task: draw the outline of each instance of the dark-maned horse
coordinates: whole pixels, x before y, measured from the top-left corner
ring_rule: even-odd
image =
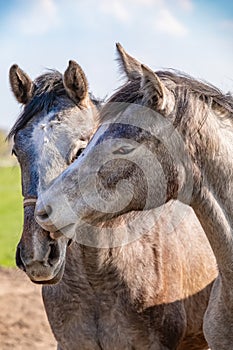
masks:
[[[17,65],[13,65],[10,70],[10,81],[13,92],[18,101],[24,105],[23,112],[11,130],[8,137],[14,137],[14,143],[12,152],[17,158],[21,167],[22,179],[22,192],[24,199],[24,227],[23,234],[17,249],[16,259],[17,265],[25,271],[32,281],[53,283],[60,279],[64,269],[67,244],[70,242],[63,238],[57,241],[52,238],[49,232],[43,230],[34,220],[34,210],[37,197],[39,192],[46,188],[48,184],[78,156],[87,143],[97,122],[97,101],[90,97],[87,90],[88,86],[86,78],[80,66],[71,60],[64,76],[56,71],[51,71],[39,77],[33,82]]]
[[[158,207],[171,198],[177,198],[193,208],[203,227],[214,252],[220,272],[213,286],[210,300],[204,321],[204,331],[211,350],[232,349],[233,337],[233,225],[233,99],[230,94],[225,95],[216,88],[184,75],[172,72],[154,72],[131,57],[118,45],[122,66],[130,81],[112,97],[102,113],[102,125],[85,150],[85,155],[60,176],[38,202],[38,221],[44,228],[52,226],[62,232],[62,226],[70,225],[64,235],[68,234],[73,235],[84,220],[97,223],[136,209],[140,211]],[[75,228],[73,215],[66,215],[66,221],[61,223],[58,214],[59,201],[67,214],[71,205],[74,209],[79,221]],[[101,166],[96,165],[93,173],[93,157],[96,147],[102,144],[107,145],[105,154],[98,152],[98,162]],[[127,196],[127,201],[113,213],[112,194],[115,190],[116,201]],[[100,182],[99,193],[85,184],[90,176],[93,180],[95,174],[95,183]],[[101,202],[99,212],[100,195],[109,200],[109,211],[106,199],[104,210]],[[110,155],[118,155],[119,160],[115,159],[105,162],[106,157]],[[87,199],[91,206],[84,206],[83,198]],[[82,183],[82,191],[74,183]],[[132,173],[132,163],[137,165]],[[50,212],[46,211],[45,205],[50,207]],[[44,212],[44,217],[39,215]]]

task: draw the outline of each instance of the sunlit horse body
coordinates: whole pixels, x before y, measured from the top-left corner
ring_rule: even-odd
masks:
[[[213,249],[218,265],[220,273],[213,286],[210,300],[204,321],[204,332],[211,350],[232,349],[233,339],[233,231],[233,100],[230,95],[223,95],[218,89],[183,75],[170,72],[154,72],[131,57],[118,45],[123,69],[129,78],[129,82],[114,95],[110,100],[102,114],[103,124],[85,150],[83,157],[78,160],[56,180],[49,190],[38,200],[37,220],[41,225],[62,231],[64,226],[70,224],[67,234],[73,235],[78,229],[80,222],[86,220],[100,222],[129,211],[148,209],[159,206],[171,198],[177,198],[192,206],[202,225]],[[82,191],[82,198],[86,197],[92,206],[86,206],[84,211],[79,188],[73,184],[79,175],[79,169],[85,169],[81,175],[86,180],[91,172],[92,156],[97,146],[107,141],[109,153],[124,157],[128,161],[116,160],[105,163],[100,155],[98,159],[101,165],[95,174],[97,181],[101,182],[102,188],[99,193],[106,196],[106,192],[111,194],[117,183],[122,183],[121,189],[130,199],[126,206],[113,214],[107,212],[107,204],[104,212],[93,210],[92,207],[97,208],[100,198],[91,195],[91,190]],[[137,113],[139,119],[142,106],[153,110],[149,115],[149,124],[152,116],[153,122],[150,126],[150,132],[140,129],[133,118]],[[79,223],[75,227],[74,214],[66,217],[66,222],[62,222],[56,214],[59,201],[63,203],[63,208],[73,206]],[[162,170],[153,166],[153,162],[144,162],[143,172],[138,165],[133,173],[130,171],[132,163],[138,162],[144,158],[145,149],[149,150],[152,158],[159,160]],[[145,189],[145,178],[142,174],[152,167],[146,180],[152,181],[149,205],[145,202],[149,194],[140,189]],[[44,217],[39,215],[46,212],[46,205],[51,209]],[[116,143],[116,136],[122,140]],[[121,191],[115,195],[120,198]],[[85,187],[85,180],[81,184]],[[141,116],[146,118],[146,113]]]
[[[9,135],[14,137],[14,146],[13,151],[17,156],[21,166],[24,201],[24,229],[17,251],[16,260],[19,267],[25,271],[33,282],[52,285],[43,287],[43,299],[50,324],[58,343],[59,349],[146,349],[206,349],[207,345],[203,337],[202,328],[203,316],[206,309],[212,282],[216,274],[215,260],[201,228],[192,211],[178,203],[174,212],[169,205],[157,221],[155,211],[139,217],[136,225],[134,219],[138,217],[138,213],[127,214],[114,223],[118,235],[117,226],[124,221],[129,223],[129,230],[141,238],[123,247],[105,248],[87,247],[75,242],[67,249],[69,240],[63,236],[41,229],[34,220],[34,206],[38,192],[46,188],[56,175],[68,166],[86,144],[97,122],[97,113],[95,104],[88,96],[86,78],[80,67],[72,61],[63,77],[59,72],[51,72],[38,78],[34,82],[16,66],[11,67],[10,78],[13,91],[18,101],[26,105],[22,114]],[[96,233],[94,228],[89,231],[92,236]]]

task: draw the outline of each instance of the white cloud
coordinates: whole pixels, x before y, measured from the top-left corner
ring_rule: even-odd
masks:
[[[192,0],[178,0],[178,4],[179,4],[181,8],[187,11],[192,11],[194,7],[194,4]]]
[[[147,6],[154,5],[162,5],[164,1],[165,0],[127,0],[132,4],[130,5],[134,4],[138,4]]]
[[[155,5],[157,7],[153,9],[161,8],[164,2],[164,0],[111,0],[113,1],[105,0],[100,0],[100,9],[103,13],[111,15],[122,22],[126,22],[134,18],[135,12],[140,14],[141,12],[145,10],[145,8],[151,7],[152,9]]]
[[[186,27],[176,18],[168,8],[169,2],[168,0],[111,0],[113,1],[105,0],[100,0],[100,9],[102,13],[107,14],[114,17],[121,22],[135,22],[137,18],[141,20],[141,25],[144,21],[146,25],[150,22],[144,17],[141,17],[141,15],[145,10],[150,11],[149,14],[155,14],[154,19],[152,24],[158,31],[174,36],[185,36],[188,31]],[[192,6],[192,0],[178,0],[181,6],[186,10],[190,10]]]
[[[123,22],[125,22],[129,20],[131,16],[130,17],[130,13],[128,10],[125,5],[125,2],[120,0],[114,0],[110,1],[106,0],[102,0],[100,6],[101,11],[104,13],[112,15],[117,19]]]
[[[233,30],[233,20],[223,20],[221,24],[222,28],[229,30]]]
[[[158,12],[158,17],[155,21],[155,23],[156,29],[160,31],[168,34],[174,36],[183,36],[187,35],[188,31],[187,29],[180,21],[176,19],[172,13],[168,10],[164,8]]]
[[[16,23],[18,27],[22,32],[23,34],[30,35],[42,35],[46,33],[51,29],[56,28],[59,23],[59,19],[58,14],[57,7],[54,0],[38,0],[34,2],[28,2],[29,7],[28,12],[21,14],[21,16]]]

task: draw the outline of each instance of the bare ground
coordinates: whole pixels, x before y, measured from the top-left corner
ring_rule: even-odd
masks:
[[[41,287],[33,284],[29,280],[24,273],[17,269],[6,269],[0,268],[0,350],[56,350],[56,343],[50,329],[43,306],[41,294]]]

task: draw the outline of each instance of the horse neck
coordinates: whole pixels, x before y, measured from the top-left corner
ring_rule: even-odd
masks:
[[[163,252],[162,245],[160,242],[161,238],[159,231],[152,235],[145,235],[135,241],[121,247],[109,248],[98,248],[85,246],[81,246],[82,252],[82,261],[87,278],[95,293],[103,293],[115,290],[117,293],[122,291],[125,296],[128,295],[132,302],[140,308],[140,304],[150,306],[155,297],[162,286],[163,273],[161,269],[162,263],[161,261]]]
[[[202,138],[198,137],[196,141],[196,154],[199,154],[199,158],[196,163],[199,164],[197,172],[195,168],[194,173],[198,173],[198,190],[195,195],[192,205],[195,212],[201,223],[210,243],[216,258],[220,271],[225,275],[232,279],[233,263],[233,160],[232,156],[233,152],[233,130],[226,126],[221,124],[222,122],[213,114],[208,116],[205,124],[201,130]]]

